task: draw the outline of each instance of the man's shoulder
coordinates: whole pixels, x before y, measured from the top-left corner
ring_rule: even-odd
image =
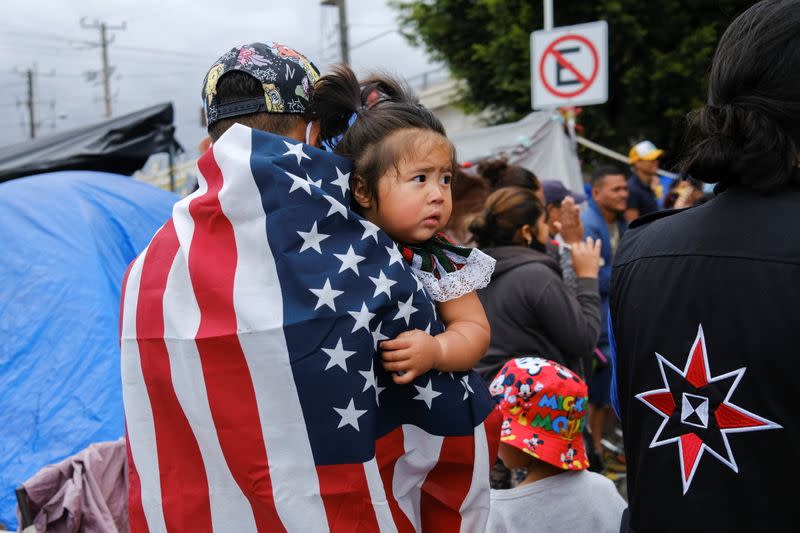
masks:
[[[590,227],[595,228],[600,227],[601,224],[604,223],[599,213],[592,206],[588,206],[581,214],[581,220],[583,224],[585,229]]]
[[[685,210],[686,209],[668,209],[650,213],[642,216],[634,220],[629,224],[628,229],[632,230],[641,227],[643,227],[658,220],[672,216]]]

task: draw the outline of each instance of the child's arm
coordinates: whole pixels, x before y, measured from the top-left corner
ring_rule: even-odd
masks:
[[[482,306],[474,291],[459,298],[445,302],[440,302],[437,308],[446,328],[443,333],[433,336],[419,330],[404,331],[394,339],[381,343],[383,363],[384,369],[393,373],[393,380],[399,384],[406,384],[433,368],[444,372],[469,370],[483,357],[489,344],[490,334],[489,324]]]

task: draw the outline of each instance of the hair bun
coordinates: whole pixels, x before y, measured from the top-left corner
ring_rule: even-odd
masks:
[[[759,109],[746,103],[708,105],[690,114],[690,134],[698,139],[681,165],[683,173],[705,182],[713,183],[720,182],[727,185],[738,183],[763,191],[774,190],[796,178],[795,168],[797,149],[796,144],[777,121]]]
[[[488,180],[492,187],[493,188],[502,181],[508,169],[508,164],[506,160],[502,159],[489,159],[478,162],[477,169],[478,174]]]

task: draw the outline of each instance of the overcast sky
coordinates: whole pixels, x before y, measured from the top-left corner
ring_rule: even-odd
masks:
[[[306,54],[322,71],[339,60],[337,8],[321,6],[319,0],[264,0],[223,5],[219,0],[40,0],[4,1],[0,33],[0,109],[4,118],[0,132],[0,145],[22,142],[28,138],[25,78],[19,73],[36,65],[39,72],[36,101],[40,136],[104,120],[103,89],[99,79],[94,83],[86,81],[86,71],[101,69],[101,48],[87,46],[86,41],[99,42],[99,31],[80,27],[82,16],[91,24],[96,20],[115,26],[126,22],[126,30],[113,30],[114,41],[109,48],[109,62],[115,69],[111,82],[114,116],[166,101],[174,102],[177,138],[191,154],[204,134],[200,124],[200,90],[205,73],[217,57],[235,45],[256,41],[279,41]],[[408,77],[438,68],[427,60],[423,50],[411,48],[396,32],[378,36],[397,28],[395,12],[382,0],[346,0],[352,64],[360,76],[378,68]],[[358,47],[359,43],[377,36],[371,43]]]

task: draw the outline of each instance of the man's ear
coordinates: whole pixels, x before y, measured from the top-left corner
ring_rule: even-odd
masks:
[[[209,136],[205,136],[200,142],[198,146],[199,151],[201,155],[204,153],[211,147],[212,143],[211,139]]]
[[[361,208],[366,209],[372,208],[373,200],[364,178],[354,173],[351,177],[351,191],[352,197]]]
[[[311,126],[309,131],[308,140],[307,144],[319,148],[321,147],[319,135],[320,135],[320,122],[316,120],[311,122]]]

